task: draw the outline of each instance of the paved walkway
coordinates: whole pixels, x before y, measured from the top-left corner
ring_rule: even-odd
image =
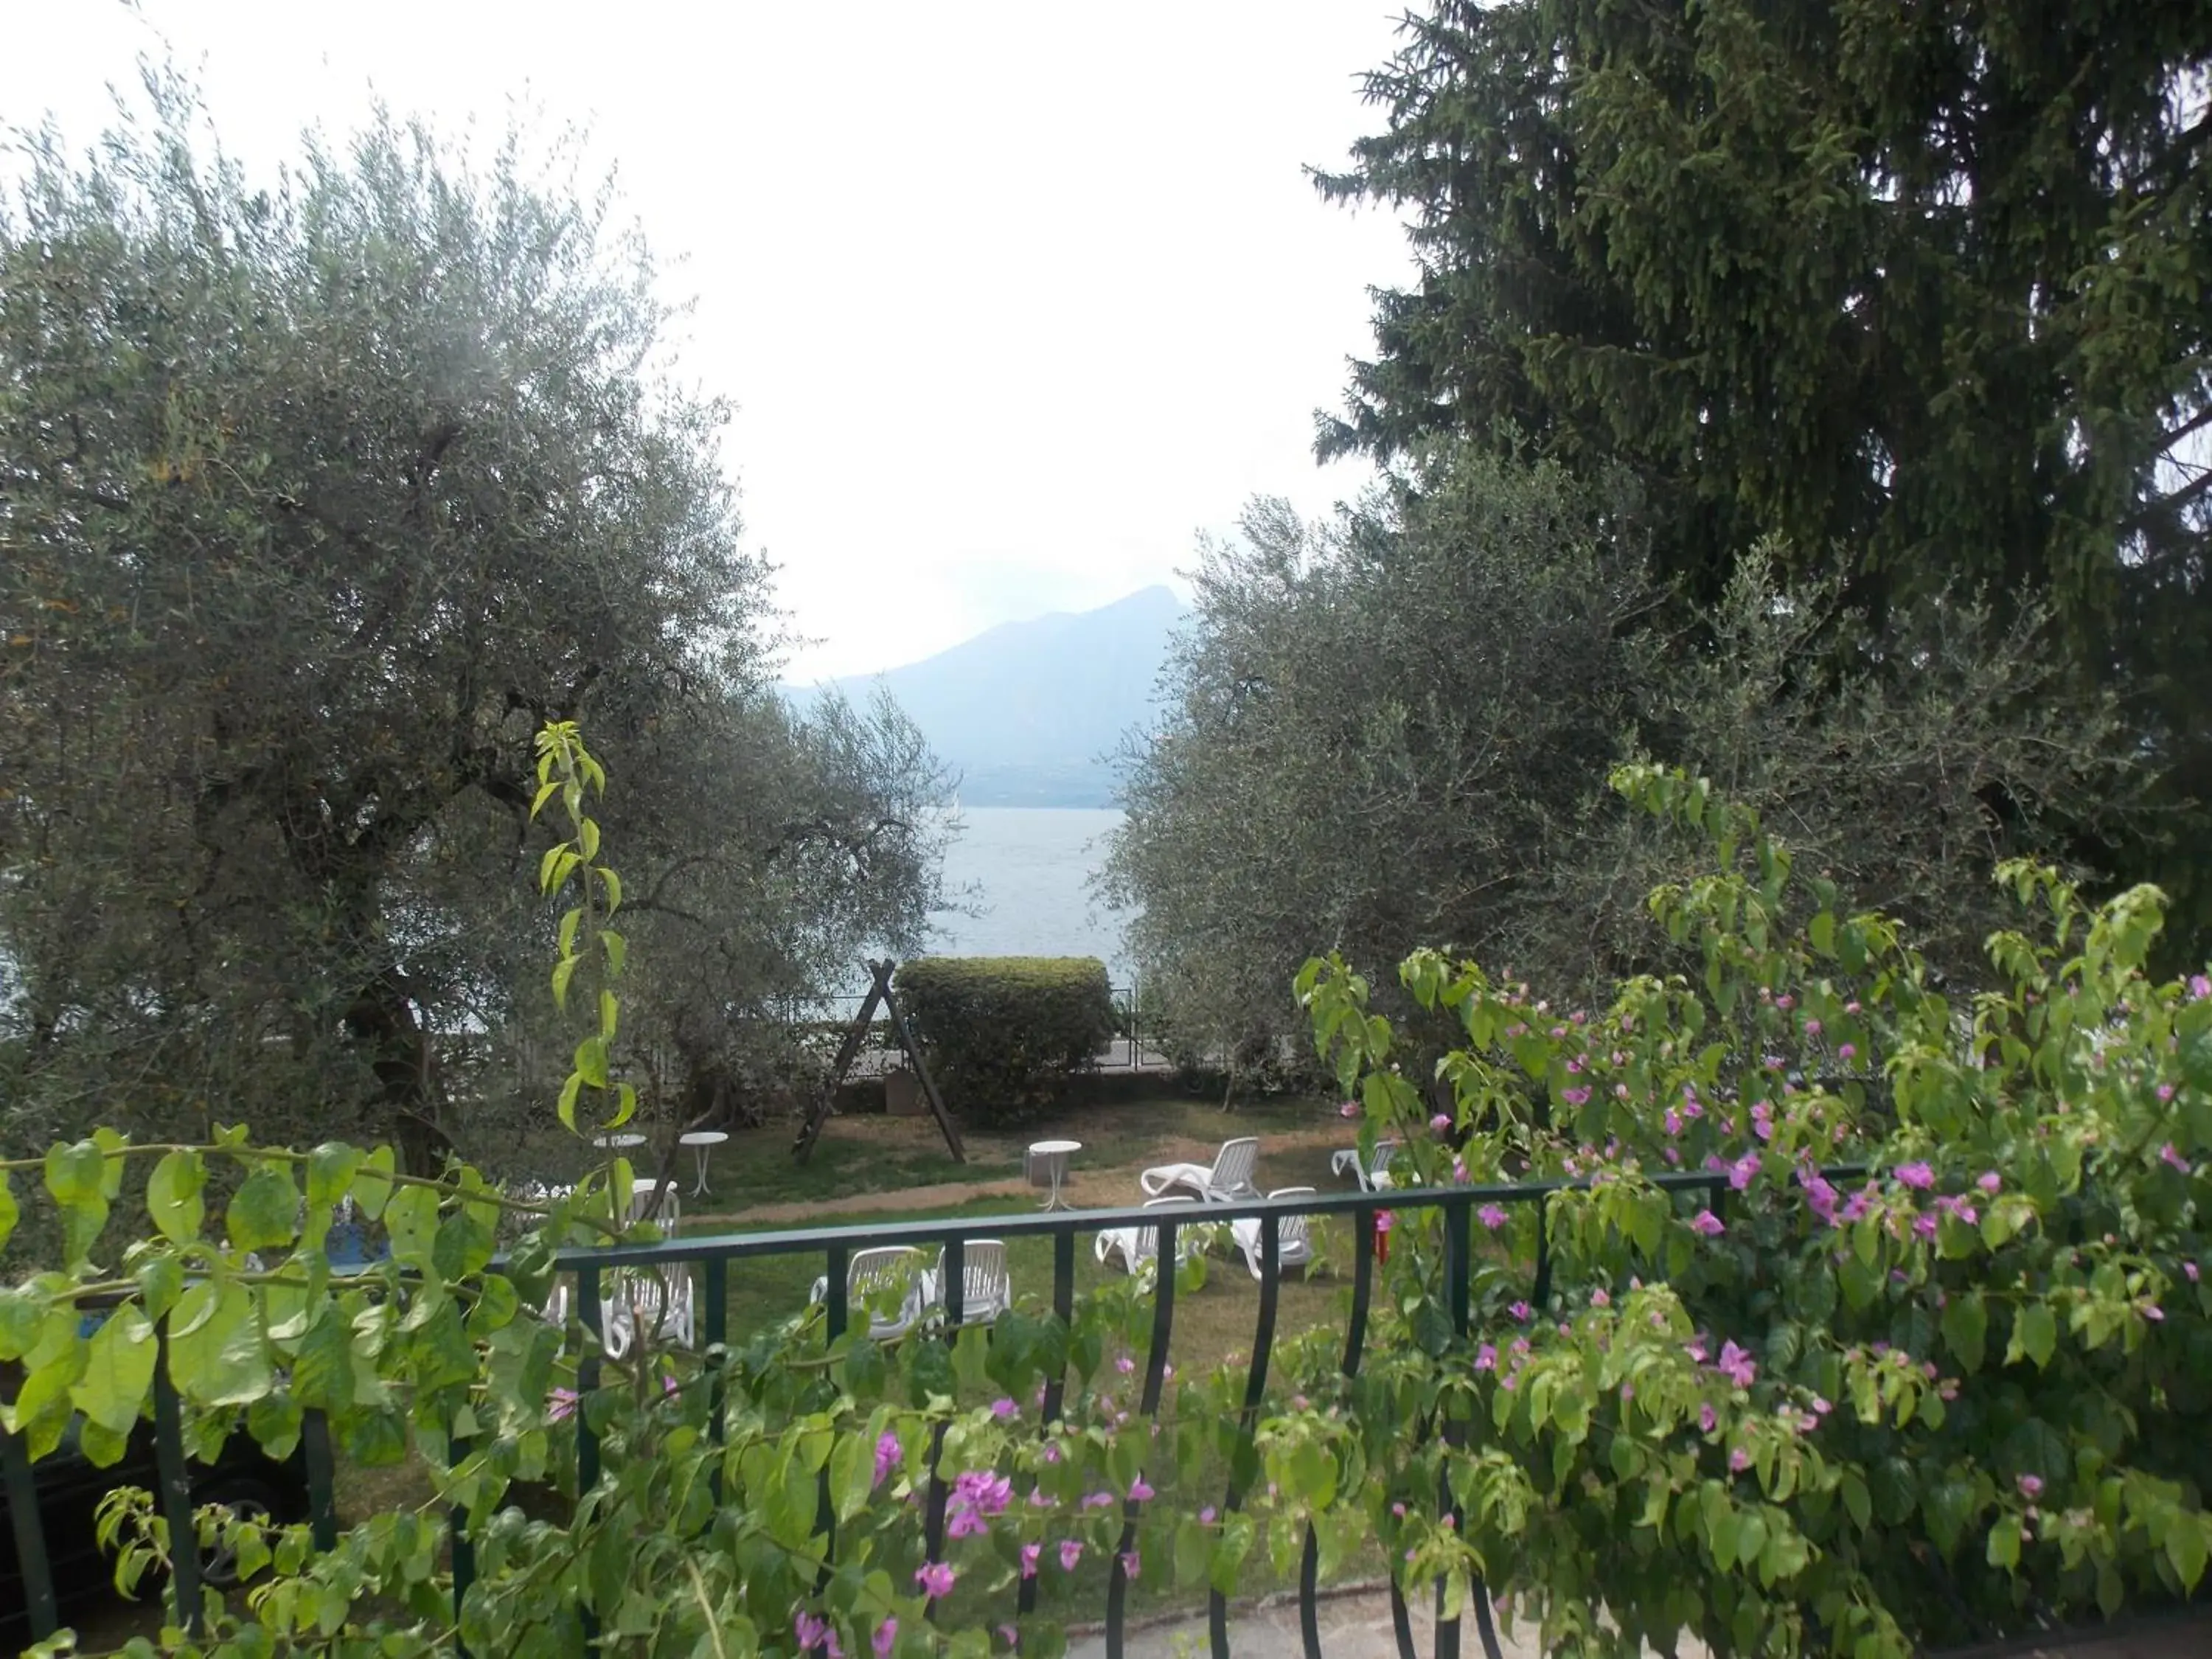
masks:
[[[1382,1589],[1359,1589],[1326,1594],[1318,1609],[1318,1631],[1324,1659],[1398,1659],[1388,1594]],[[1232,1659],[1301,1659],[1304,1651],[1296,1597],[1284,1595],[1231,1613],[1229,1634]],[[1207,1659],[1211,1638],[1203,1613],[1194,1616],[1174,1616],[1133,1624],[1125,1638],[1125,1659]],[[1432,1601],[1425,1596],[1410,1611],[1416,1652],[1426,1658],[1434,1654]],[[1103,1631],[1086,1626],[1071,1632],[1069,1659],[1105,1659]],[[1543,1659],[1532,1628],[1523,1628],[1510,1641],[1500,1632],[1500,1647],[1506,1659]],[[1482,1659],[1480,1638],[1470,1619],[1462,1627],[1462,1659]]]
[[[1949,1659],[2202,1659],[2212,1655],[2212,1607],[2191,1616],[2148,1620],[2100,1635],[2083,1635],[2062,1644],[2029,1640],[1996,1644],[1946,1656]],[[1323,1659],[1398,1659],[1387,1590],[1362,1589],[1331,1595],[1321,1603],[1318,1623]],[[1296,1599],[1282,1595],[1231,1614],[1229,1634],[1232,1659],[1302,1659],[1303,1646]],[[1125,1659],[1207,1659],[1211,1641],[1203,1613],[1154,1620],[1131,1626],[1125,1640]],[[1504,1659],[1545,1659],[1534,1626],[1522,1626],[1509,1637],[1501,1629],[1498,1642]],[[1070,1659],[1105,1659],[1103,1630],[1086,1626],[1071,1632]],[[1416,1653],[1426,1659],[1435,1652],[1429,1597],[1411,1610]],[[1461,1659],[1482,1659],[1483,1649],[1471,1618],[1461,1627]],[[1690,1643],[1681,1650],[1681,1659],[1701,1659],[1703,1647]]]

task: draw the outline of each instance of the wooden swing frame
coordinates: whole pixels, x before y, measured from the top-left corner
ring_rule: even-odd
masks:
[[[797,1162],[805,1163],[811,1153],[851,1066],[865,1042],[879,1001],[886,1010],[900,1045],[915,1073],[928,1105],[939,1127],[955,1162],[967,1162],[962,1141],[893,994],[891,978],[897,963],[891,958],[867,963],[873,981],[852,1025],[844,1036],[823,1091],[801,1127],[792,1151]]]

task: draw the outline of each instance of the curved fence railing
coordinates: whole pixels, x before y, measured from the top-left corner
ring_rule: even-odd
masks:
[[[1073,1318],[1078,1236],[1126,1228],[1157,1228],[1158,1261],[1174,1263],[1181,1230],[1249,1218],[1259,1224],[1259,1304],[1239,1428],[1250,1450],[1277,1335],[1282,1225],[1286,1217],[1348,1216],[1353,1234],[1352,1295],[1340,1364],[1347,1376],[1358,1373],[1365,1351],[1372,1297],[1378,1212],[1436,1210],[1443,1215],[1446,1293],[1455,1336],[1470,1334],[1475,1212],[1483,1206],[1546,1205],[1554,1194],[1588,1188],[1588,1181],[1543,1181],[1516,1184],[1285,1196],[1235,1202],[906,1221],[667,1239],[558,1252],[557,1270],[574,1278],[574,1305],[592,1340],[578,1369],[580,1395],[599,1385],[602,1277],[617,1270],[692,1268],[697,1274],[700,1348],[711,1361],[726,1345],[731,1267],[771,1258],[811,1257],[824,1263],[827,1334],[835,1342],[850,1322],[847,1267],[855,1249],[889,1245],[940,1246],[944,1329],[954,1334],[963,1327],[966,1243],[985,1227],[994,1239],[1048,1237],[1053,1242],[1052,1310],[1064,1322]],[[58,1628],[57,1601],[30,1458],[21,1439],[0,1428],[0,1466],[33,1637],[43,1638]],[[154,1398],[157,1500],[172,1538],[193,1537],[191,1487],[178,1396],[169,1378],[167,1321],[161,1322]],[[330,1433],[320,1412],[305,1412],[301,1443],[316,1547],[332,1550],[338,1540]],[[1158,1272],[1139,1411],[1158,1420],[1176,1317],[1176,1273]],[[1103,1615],[1107,1659],[1123,1659],[1127,1626],[1127,1562],[1143,1505],[1126,1498],[1124,1533],[1108,1583]],[[1318,1547],[1308,1530],[1297,1590],[1304,1659],[1323,1659],[1318,1629]],[[1702,1196],[1723,1216],[1732,1188],[1726,1171],[1665,1174],[1650,1178],[1660,1190]],[[600,1475],[600,1447],[583,1411],[574,1412],[579,1492],[590,1490]],[[452,1565],[456,1608],[474,1578],[473,1554],[462,1514],[455,1513]],[[1553,1271],[1548,1225],[1539,1227],[1528,1299],[1540,1310],[1549,1302]],[[1418,1659],[1405,1590],[1394,1574],[1389,1596],[1399,1659]],[[933,1559],[944,1543],[947,1491],[934,1476],[924,1514]],[[1461,1637],[1437,1583],[1435,1659],[1458,1659]],[[1218,1588],[1209,1595],[1212,1659],[1229,1659],[1228,1602]],[[183,1549],[174,1563],[180,1607],[200,1605],[198,1563]],[[1479,1583],[1471,1601],[1487,1659],[1499,1659],[1488,1596]],[[1048,1381],[1042,1420],[1054,1423],[1062,1411],[1064,1378]],[[1034,1608],[1036,1580],[1021,1582],[1019,1610]],[[712,1429],[718,1441],[725,1428],[718,1382]],[[9,1400],[21,1382],[18,1366],[0,1376]],[[1222,1497],[1233,1512],[1246,1495],[1233,1486]],[[1853,1167],[1823,1171],[1837,1182],[1864,1173]]]

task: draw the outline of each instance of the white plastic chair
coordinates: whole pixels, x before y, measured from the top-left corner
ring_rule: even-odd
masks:
[[[693,1279],[687,1267],[670,1267],[665,1275],[652,1271],[623,1273],[611,1296],[603,1302],[603,1344],[610,1358],[622,1358],[640,1333],[688,1348],[695,1346],[696,1327]]]
[[[629,1350],[639,1332],[657,1334],[688,1347],[696,1344],[696,1316],[691,1275],[687,1268],[665,1269],[617,1269],[608,1273],[602,1285],[601,1340],[608,1357],[620,1358]],[[628,1212],[629,1223],[652,1222],[665,1238],[674,1238],[679,1231],[680,1198],[672,1182],[664,1189],[646,1182],[635,1187]],[[568,1287],[564,1282],[557,1288],[547,1316],[566,1319]]]
[[[1201,1200],[1227,1202],[1261,1196],[1254,1180],[1260,1143],[1254,1138],[1238,1138],[1223,1143],[1211,1167],[1186,1163],[1154,1167],[1140,1173],[1139,1184],[1148,1199],[1165,1196],[1178,1187],[1190,1188]]]
[[[1313,1257],[1308,1217],[1303,1213],[1278,1217],[1278,1265],[1280,1269],[1308,1267]],[[1261,1218],[1255,1217],[1236,1218],[1231,1224],[1231,1237],[1244,1256],[1254,1279],[1261,1279]],[[1271,1199],[1315,1194],[1316,1189],[1309,1186],[1274,1190],[1267,1195]]]
[[[962,1324],[988,1322],[1012,1308],[1012,1294],[1005,1244],[1000,1240],[963,1240],[963,1279]],[[930,1277],[930,1300],[939,1308],[946,1306],[944,1252],[940,1249],[938,1262]]]
[[[1105,1230],[1097,1235],[1093,1245],[1097,1260],[1104,1265],[1118,1254],[1125,1271],[1134,1276],[1150,1264],[1156,1264],[1158,1253],[1158,1229],[1152,1224],[1133,1227]],[[1173,1208],[1181,1212],[1198,1213],[1204,1207],[1198,1200],[1182,1194],[1147,1200],[1146,1209]],[[1188,1228],[1179,1224],[1178,1260],[1187,1260],[1200,1244]]]
[[[933,1278],[920,1249],[911,1246],[890,1246],[860,1250],[849,1259],[848,1272],[848,1306],[871,1309],[869,1334],[877,1340],[905,1335],[921,1320],[934,1296]],[[874,1305],[895,1291],[901,1298],[896,1312],[888,1314],[874,1311]],[[809,1302],[818,1304],[827,1299],[828,1280],[826,1275],[815,1280]]]
[[[1351,1175],[1363,1190],[1376,1191],[1389,1189],[1394,1184],[1389,1170],[1390,1162],[1400,1144],[1396,1139],[1377,1141],[1371,1164],[1363,1167],[1358,1148],[1336,1151],[1332,1156],[1332,1172],[1339,1176]]]

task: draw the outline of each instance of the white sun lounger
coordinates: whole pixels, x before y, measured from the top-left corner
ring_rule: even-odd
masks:
[[[1304,1267],[1311,1262],[1312,1252],[1308,1216],[1296,1213],[1278,1218],[1278,1264],[1279,1268]],[[1232,1239],[1244,1256],[1254,1279],[1261,1279],[1262,1219],[1255,1216],[1237,1218],[1230,1224]],[[1274,1190],[1267,1195],[1271,1199],[1314,1194],[1316,1190],[1309,1186]]]
[[[1213,1202],[1229,1202],[1261,1196],[1255,1182],[1259,1144],[1255,1138],[1241,1138],[1224,1141],[1211,1167],[1185,1163],[1151,1168],[1139,1174],[1140,1186],[1149,1200],[1166,1196],[1177,1188],[1188,1188],[1200,1200]]]

